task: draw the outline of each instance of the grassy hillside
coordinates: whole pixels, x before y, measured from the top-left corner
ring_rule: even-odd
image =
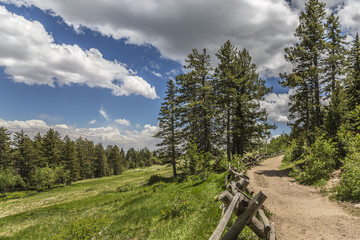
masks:
[[[224,182],[224,174],[213,174],[207,181],[189,180],[181,183],[173,181],[169,178],[163,178],[171,175],[171,169],[164,166],[153,166],[149,168],[127,171],[123,175],[80,181],[70,186],[56,188],[48,191],[16,199],[10,199],[0,198],[0,239],[91,239],[96,236],[96,239],[208,239],[218,223],[221,215],[220,202],[214,197],[221,193]],[[157,174],[164,177],[152,178],[153,184],[148,183],[151,176]],[[249,235],[245,233],[244,238],[249,239]]]

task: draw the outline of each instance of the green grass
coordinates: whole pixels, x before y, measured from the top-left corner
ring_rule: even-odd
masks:
[[[221,216],[220,202],[216,198],[222,191],[225,174],[213,174],[207,181],[193,180],[188,180],[181,183],[173,181],[169,178],[156,177],[159,181],[151,185],[147,184],[151,176],[157,174],[164,177],[171,177],[171,168],[164,166],[153,166],[148,168],[127,171],[121,175],[80,181],[70,186],[56,188],[35,194],[15,194],[15,198],[4,197],[0,198],[0,239],[137,239],[208,239],[216,227]],[[247,228],[244,232],[242,239],[255,239]]]

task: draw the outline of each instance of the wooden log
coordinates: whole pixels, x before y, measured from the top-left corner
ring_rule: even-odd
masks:
[[[247,208],[238,218],[235,222],[230,228],[227,232],[222,239],[223,240],[233,240],[237,238],[237,237],[248,223],[252,220],[255,214],[261,206],[266,199],[267,197],[261,190],[250,202],[248,207]]]
[[[236,187],[241,190],[244,191],[248,185],[249,185],[250,181],[244,178],[242,178],[236,183]]]
[[[264,226],[256,217],[251,218],[253,219],[246,225],[260,238],[266,238],[267,235],[265,235]]]
[[[271,224],[271,230],[269,235],[267,239],[268,240],[275,240],[276,239],[275,228],[273,224]]]
[[[230,176],[230,174],[227,174],[225,177],[225,186],[227,186]]]
[[[250,201],[242,194],[240,192],[240,197],[238,202],[234,210],[234,214],[239,215],[246,210],[247,206],[248,206]],[[230,192],[225,190],[221,195],[220,193],[219,200],[227,207],[229,206],[233,198],[233,196]]]
[[[222,218],[221,219],[217,227],[209,239],[210,240],[219,240],[226,227],[226,226],[229,221],[238,200],[239,200],[240,194],[236,194],[233,198],[226,212]]]
[[[254,193],[253,189],[249,186],[248,187],[247,185],[246,190],[250,195],[253,195]]]
[[[231,183],[231,191],[234,196],[237,192],[238,192],[236,187],[236,183],[233,181],[231,181],[230,185]]]
[[[268,219],[265,214],[265,213],[262,209],[258,209],[260,210],[258,211],[261,219],[262,220],[264,224],[264,228],[265,236],[269,236],[268,235],[271,229],[271,226]]]
[[[253,217],[253,218],[248,225],[251,230],[258,236],[261,238],[264,238],[268,235],[265,235],[264,229],[264,225],[255,217]],[[238,216],[243,212],[245,211],[250,201],[245,197],[241,194],[240,193],[240,198],[233,211],[234,214]],[[224,191],[221,195],[220,193],[219,200],[226,206],[224,207],[229,206],[233,198],[232,194],[228,191]]]
[[[228,169],[229,174],[231,174],[231,176],[235,179],[245,178],[249,179],[245,172],[239,173],[231,169]]]

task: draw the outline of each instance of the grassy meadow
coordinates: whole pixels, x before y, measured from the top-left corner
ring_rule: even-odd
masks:
[[[25,195],[14,194],[0,197],[0,239],[122,239],[208,239],[217,225],[221,215],[220,203],[216,198],[223,190],[224,174],[212,174],[207,181],[192,179],[181,182],[171,180],[171,168],[166,166],[153,166],[148,168],[127,171],[121,175],[80,181],[70,186],[60,187],[37,193],[37,192]],[[243,239],[256,239],[247,229],[243,234]],[[152,185],[149,181],[152,175],[157,175],[151,178]]]

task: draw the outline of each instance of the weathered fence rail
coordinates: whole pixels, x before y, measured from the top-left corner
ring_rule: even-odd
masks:
[[[225,178],[225,182],[226,190],[220,194],[219,199],[222,203],[223,214],[218,225],[209,239],[210,240],[236,240],[241,231],[247,226],[260,238],[271,240],[275,240],[275,229],[272,223],[271,224],[265,214],[263,204],[267,197],[262,191],[258,192],[254,197],[250,197],[255,193],[249,186],[250,181],[245,172],[238,173],[236,169],[232,169],[229,165],[228,173]],[[263,158],[275,156],[281,154],[281,152],[266,156],[262,155],[251,159],[247,159],[247,166],[253,166],[259,163]],[[235,222],[221,238],[233,213],[238,217]]]

